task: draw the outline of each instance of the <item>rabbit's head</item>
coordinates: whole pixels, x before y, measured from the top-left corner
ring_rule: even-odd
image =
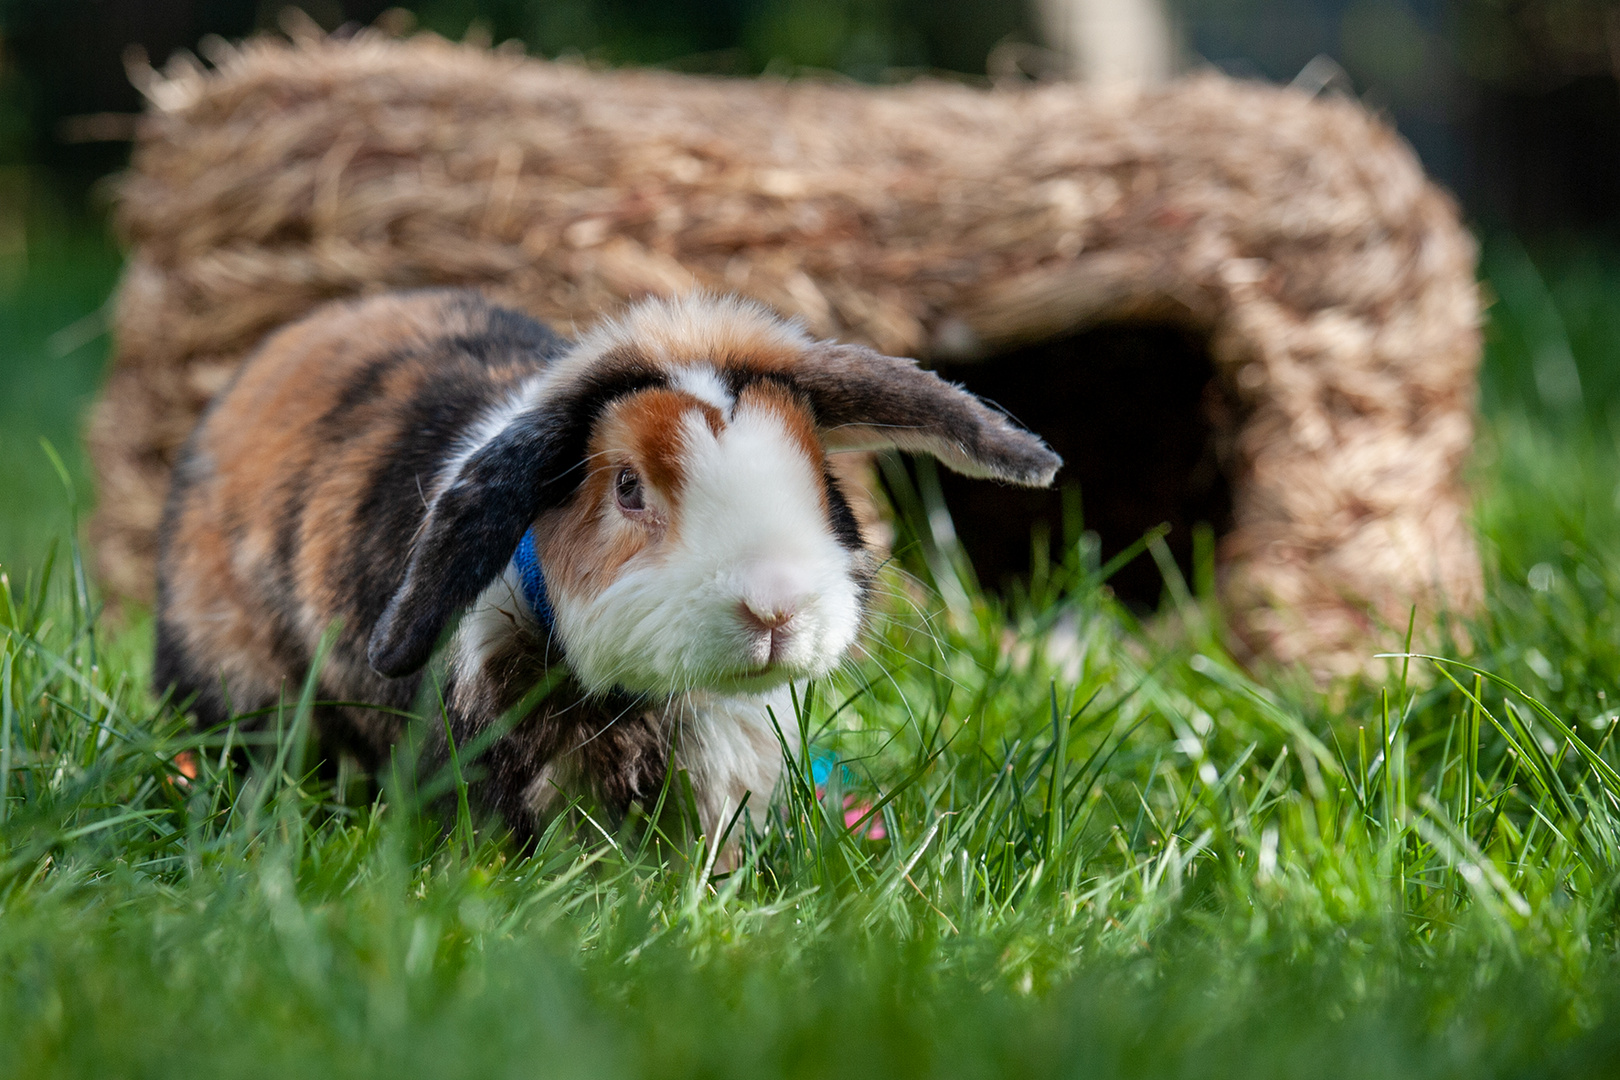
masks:
[[[887,448],[930,454],[955,471],[1023,485],[1047,486],[1061,462],[1041,441],[965,391],[908,361],[856,346],[819,341],[753,303],[700,296],[642,303],[588,335],[479,424],[443,473],[403,581],[373,632],[368,655],[377,671],[394,676],[421,667],[447,622],[501,576],[524,532],[531,528],[554,618],[550,631],[572,671],[588,688],[669,694],[695,689],[749,691],[828,672],[853,644],[863,621],[875,560],[827,462],[829,453]]]

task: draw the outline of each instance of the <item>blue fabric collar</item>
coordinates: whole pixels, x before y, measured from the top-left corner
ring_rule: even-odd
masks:
[[[526,529],[512,558],[512,564],[518,573],[524,597],[535,616],[548,635],[553,634],[554,617],[532,531]]]

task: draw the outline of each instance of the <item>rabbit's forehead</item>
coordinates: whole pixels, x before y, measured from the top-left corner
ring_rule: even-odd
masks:
[[[820,444],[805,412],[778,391],[744,389],[728,421],[717,429],[701,425],[693,414],[686,416],[683,461],[686,472],[686,516],[700,514],[753,516],[768,506],[782,512],[808,513],[807,528],[824,524],[827,501]]]
[[[735,405],[735,396],[726,380],[712,364],[696,363],[679,367],[671,375],[671,386],[699,401],[709,404],[725,416],[729,417]]]

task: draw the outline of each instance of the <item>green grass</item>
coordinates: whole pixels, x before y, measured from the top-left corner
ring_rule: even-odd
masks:
[[[1176,626],[1143,627],[1108,597],[1089,544],[1075,543],[1026,599],[1002,607],[983,597],[897,606],[855,671],[815,689],[789,718],[841,763],[821,796],[796,761],[774,826],[747,839],[741,871],[705,874],[705,848],[650,842],[648,832],[555,831],[525,860],[468,821],[445,833],[398,782],[365,806],[344,803],[307,773],[306,703],[289,706],[249,769],[220,767],[244,738],[236,730],[196,735],[147,695],[142,634],[96,627],[94,593],[65,545],[46,579],[43,537],[62,533],[63,494],[41,495],[6,514],[27,569],[0,589],[0,1076],[771,1076],[1593,1076],[1620,1062],[1616,887],[1620,880],[1620,631],[1613,618],[1620,592],[1620,473],[1610,429],[1620,267],[1601,251],[1540,259],[1497,243],[1485,263],[1496,293],[1477,480],[1490,610],[1468,628],[1474,667],[1414,660],[1405,679],[1320,693],[1283,674],[1258,684],[1223,653],[1213,598],[1185,592]],[[98,247],[82,268],[39,260],[0,305],[0,320],[32,320],[5,379],[44,378],[47,297],[64,326],[94,306],[112,262]],[[28,434],[67,431],[94,369],[89,347]],[[40,451],[7,436],[8,484],[39,493],[60,482]],[[878,805],[887,840],[842,827],[844,793]],[[922,582],[950,559],[907,557]],[[199,761],[194,779],[179,774],[182,751]]]

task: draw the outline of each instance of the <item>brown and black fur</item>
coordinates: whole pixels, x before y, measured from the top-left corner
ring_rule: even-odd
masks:
[[[634,803],[652,804],[665,785],[672,748],[672,726],[657,705],[619,692],[595,696],[570,677],[551,684],[543,699],[507,731],[494,738],[477,761],[465,764],[478,807],[503,819],[521,844],[533,837],[537,805],[558,806],[571,794],[590,793],[610,814],[621,815]],[[509,714],[562,660],[552,643],[531,627],[519,627],[506,648],[487,661],[480,679],[457,682],[453,670],[445,693],[452,737],[458,747],[472,746],[486,733],[491,720]],[[424,767],[439,771],[447,762],[447,745],[437,727],[424,736]],[[547,789],[537,801],[532,790],[538,777]]]
[[[420,675],[386,678],[363,663],[370,632],[402,578],[410,543],[424,521],[426,493],[461,432],[519,380],[533,373],[566,344],[533,320],[491,307],[476,294],[444,292],[387,297],[325,311],[276,335],[250,360],[194,433],[177,466],[161,533],[154,684],[188,700],[204,727],[297,697],[320,634],[335,622],[340,631],[316,696],[322,700],[362,701],[402,710],[412,706]],[[371,709],[322,709],[321,738],[372,761],[398,736],[398,718]]]
[[[268,339],[201,421],[175,471],[161,533],[154,684],[189,702],[204,727],[296,698],[324,632],[335,625],[338,635],[319,676],[316,698],[407,710],[417,701],[424,666],[452,622],[502,576],[525,529],[583,506],[597,478],[586,452],[599,419],[635,398],[671,386],[673,360],[660,343],[612,342],[598,354],[575,357],[568,342],[521,314],[494,307],[474,291],[398,293],[328,306]],[[1047,483],[1059,462],[1037,439],[915,365],[849,346],[818,344],[815,363],[805,364],[802,348],[743,337],[704,356],[737,395],[766,396],[797,415],[825,485],[821,503],[831,532],[852,553],[865,549],[859,527],[822,458],[835,433],[853,448],[872,432],[885,444],[929,451],[955,467],[1020,483]],[[534,711],[493,743],[481,763],[480,801],[526,836],[533,825],[538,786],[588,790],[619,812],[659,790],[672,749],[669,703],[586,689],[567,678]],[[475,740],[563,657],[559,644],[538,627],[514,622],[502,645],[471,669],[453,664],[442,692],[457,743]],[[316,708],[322,744],[375,764],[398,738],[403,722],[389,711],[347,705]],[[564,549],[545,558],[566,575],[570,558]],[[517,393],[543,375],[544,392],[530,399]],[[500,423],[471,441],[494,414]]]

